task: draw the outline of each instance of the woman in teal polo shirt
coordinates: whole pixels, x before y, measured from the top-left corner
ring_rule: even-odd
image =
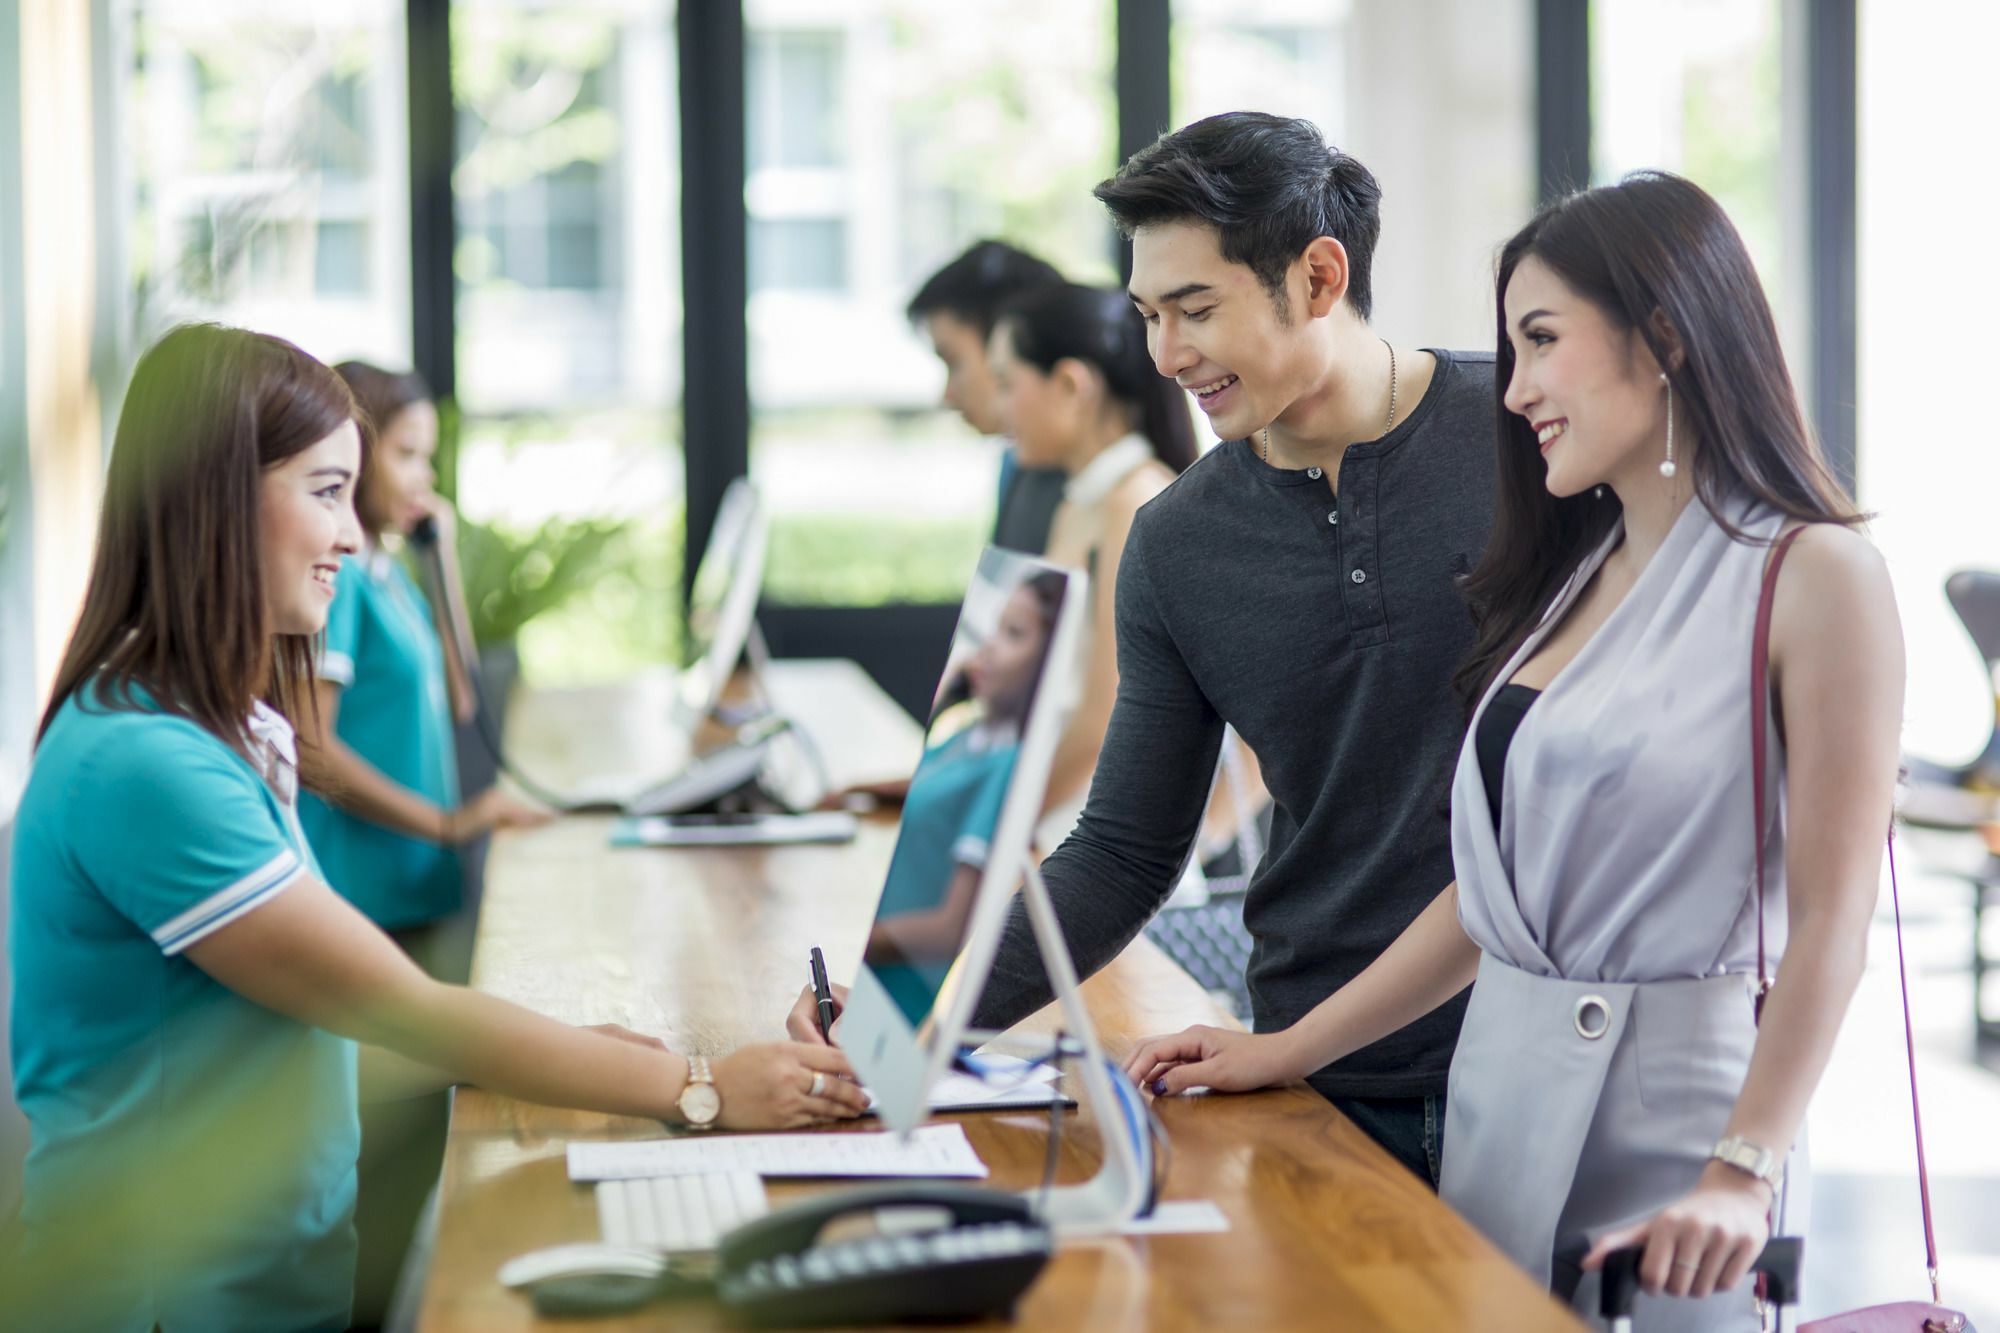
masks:
[[[340,559],[360,549],[350,492],[362,459],[351,399],[338,377],[286,342],[235,330],[192,325],[170,332],[136,367],[115,437],[93,567],[78,624],[61,665],[17,818],[11,878],[14,1084],[33,1137],[25,1166],[21,1248],[0,1272],[7,1326],[45,1333],[342,1329],[350,1311],[357,1084],[382,1090],[463,1079],[522,1098],[622,1114],[776,1128],[857,1113],[861,1097],[836,1052],[781,1042],[743,1048],[715,1062],[704,1093],[705,1070],[646,1037],[573,1028],[489,996],[433,981],[323,881],[294,812],[301,757],[289,719],[310,706],[311,640],[323,627]]]
[[[434,927],[460,909],[462,876],[455,848],[496,828],[531,825],[550,815],[494,786],[461,805],[453,741],[453,722],[473,720],[474,696],[468,679],[463,615],[451,616],[458,594],[450,505],[435,494],[432,462],[438,439],[437,414],[422,379],[350,360],[337,368],[374,433],[355,492],[355,510],[364,535],[364,549],[341,562],[318,670],[316,725],[306,724],[310,747],[323,755],[333,796],[327,801],[308,793],[301,801],[301,822],[330,884],[386,930],[428,970],[446,980],[464,981],[464,960],[444,957]],[[395,554],[426,523],[442,561],[441,604],[434,610]]]

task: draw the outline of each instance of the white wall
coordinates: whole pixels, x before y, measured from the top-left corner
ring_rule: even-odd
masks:
[[[1346,140],[1338,145],[1367,164],[1383,188],[1382,235],[1375,266],[1376,327],[1394,342],[1491,351],[1494,343],[1493,266],[1500,245],[1531,216],[1535,203],[1533,7],[1525,0],[1404,0],[1400,3],[1356,3],[1347,28]]]

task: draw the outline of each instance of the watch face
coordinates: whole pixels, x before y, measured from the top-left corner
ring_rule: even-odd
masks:
[[[721,1104],[719,1095],[711,1083],[692,1083],[686,1087],[679,1099],[679,1107],[690,1123],[696,1125],[706,1125],[714,1121],[719,1113]]]

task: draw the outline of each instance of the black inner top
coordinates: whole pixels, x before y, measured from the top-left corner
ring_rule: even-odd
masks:
[[[1527,686],[1509,683],[1497,691],[1481,717],[1475,740],[1477,756],[1496,833],[1499,829],[1505,786],[1505,768],[1507,756],[1518,729],[1528,710],[1540,696],[1540,691]]]

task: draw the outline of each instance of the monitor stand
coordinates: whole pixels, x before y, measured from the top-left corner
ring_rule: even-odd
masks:
[[[1022,893],[1061,1016],[1062,1030],[1082,1047],[1080,1102],[1089,1107],[1096,1122],[1103,1155],[1098,1171],[1086,1181],[1035,1192],[1032,1200],[1040,1217],[1063,1238],[1115,1234],[1128,1222],[1151,1209],[1153,1145],[1142,1094],[1108,1065],[1080,992],[1080,983],[1037,862],[1028,856]]]

